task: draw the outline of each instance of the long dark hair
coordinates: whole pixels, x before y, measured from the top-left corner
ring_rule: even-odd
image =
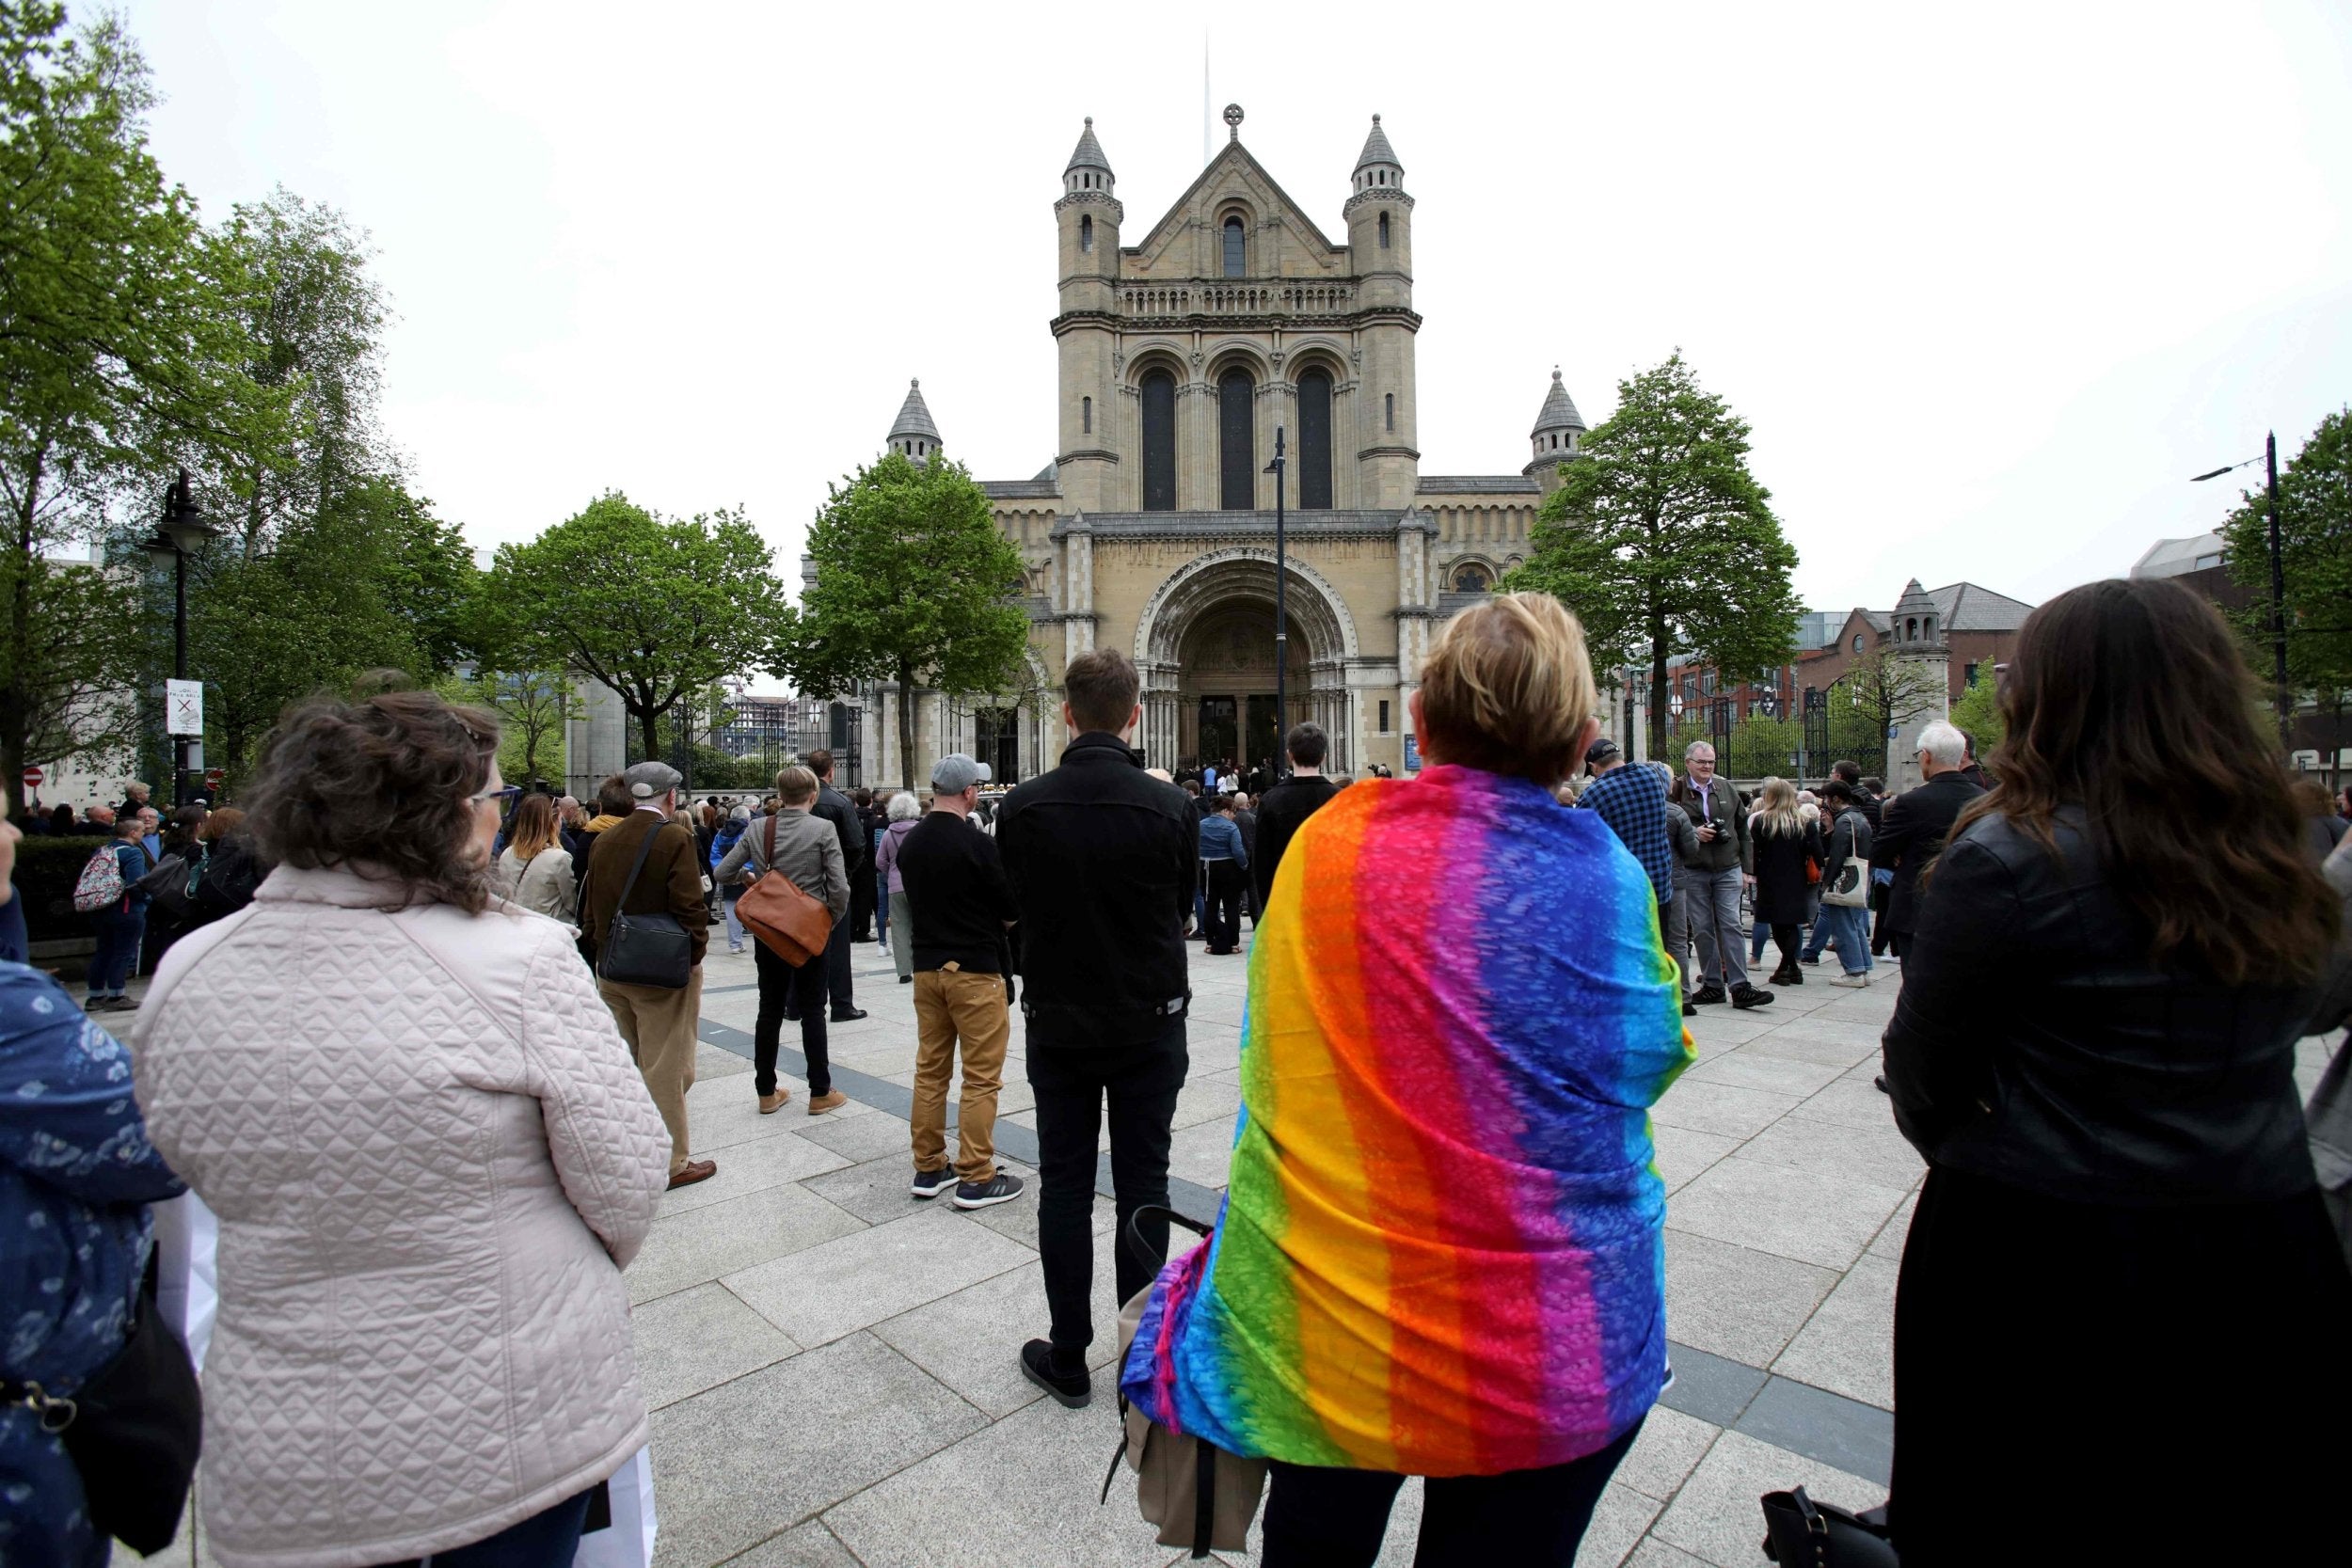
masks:
[[[1997,784],[1961,814],[1953,837],[1979,817],[1998,812],[2056,853],[2053,821],[2061,805],[2080,805],[2101,871],[2152,931],[2152,961],[2192,959],[2226,984],[2305,982],[2318,974],[2332,947],[2339,921],[2337,901],[2306,855],[2303,822],[2270,739],[2255,722],[2255,683],[2225,623],[2206,600],[2170,579],[2111,579],[2078,587],[2040,607],[2026,619],[1999,697],[2008,735],[1989,762]]]
[[[393,691],[354,705],[325,696],[290,708],[266,740],[247,801],[251,834],[266,860],[303,868],[343,867],[405,886],[413,902],[442,902],[480,913],[493,899],[488,865],[473,853],[474,818],[464,799],[485,787],[495,757],[499,730],[495,714],[452,704],[431,691]]]

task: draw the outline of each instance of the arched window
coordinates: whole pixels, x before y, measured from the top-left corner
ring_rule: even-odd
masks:
[[[1934,616],[1931,615],[1925,618],[1924,626],[1925,640],[1931,642],[1934,641],[1936,636]]]
[[[1327,371],[1311,367],[1298,376],[1297,387],[1299,441],[1297,447],[1298,503],[1302,510],[1326,510],[1333,506],[1331,428],[1332,379]]]
[[[1222,510],[1253,510],[1255,467],[1253,439],[1254,380],[1248,371],[1237,367],[1227,371],[1218,382],[1218,409]]]
[[[1092,434],[1091,404],[1091,396],[1082,397],[1082,434]]]
[[[1385,429],[1392,434],[1395,429],[1395,398],[1393,393],[1387,393],[1385,397]]]
[[[1856,634],[1852,640],[1852,651],[1857,654],[1864,652],[1864,638],[1862,634]]]
[[[1377,226],[1378,245],[1379,248],[1391,248],[1391,227],[1390,214],[1384,211],[1379,214]]]
[[[1455,573],[1454,584],[1455,591],[1463,593],[1485,593],[1489,591],[1491,585],[1489,577],[1483,567],[1473,564],[1467,564]]]
[[[1228,216],[1222,226],[1222,275],[1232,279],[1246,277],[1246,234],[1244,223],[1239,216]]]
[[[1173,511],[1176,505],[1175,406],[1177,390],[1172,373],[1157,368],[1143,375],[1140,385],[1142,440],[1142,508],[1146,511]]]
[[[1082,214],[1079,238],[1082,252],[1090,252],[1093,242],[1093,227],[1090,214]]]
[[[1915,641],[1918,638],[1918,623],[1915,617],[1907,619],[1905,626],[1905,641]]]

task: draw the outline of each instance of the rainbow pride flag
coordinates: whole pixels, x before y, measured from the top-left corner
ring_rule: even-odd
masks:
[[[1250,958],[1241,1058],[1242,1094],[1225,1206],[1215,1237],[1165,1266],[1121,1372],[1121,1390],[1156,1421],[1245,1455],[1433,1476],[1486,1474],[1561,1464],[1602,1449],[1646,1413],[1666,1380],[1661,1180],[1655,1168],[1647,1109],[1693,1058],[1648,879],[1603,821],[1528,782],[1441,766],[1410,779],[1350,785],[1307,823],[1286,850]]]

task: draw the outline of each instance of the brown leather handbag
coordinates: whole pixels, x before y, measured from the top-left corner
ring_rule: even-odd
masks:
[[[766,821],[764,842],[766,871],[738,898],[736,918],[756,940],[796,969],[825,951],[833,923],[827,905],[808,895],[775,866],[775,816],[771,813]]]

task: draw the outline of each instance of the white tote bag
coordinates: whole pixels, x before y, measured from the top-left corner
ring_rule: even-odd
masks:
[[[152,1206],[154,1242],[158,1269],[157,1302],[164,1322],[183,1339],[194,1366],[200,1375],[217,1311],[217,1218],[193,1191]]]
[[[1871,882],[1871,866],[1867,860],[1851,851],[1858,847],[1858,834],[1851,825],[1848,825],[1850,853],[1839,868],[1835,881],[1822,887],[1821,901],[1833,907],[1867,908],[1869,901]]]
[[[649,1449],[642,1447],[608,1481],[611,1525],[582,1534],[573,1568],[650,1568],[654,1554],[658,1526]]]

